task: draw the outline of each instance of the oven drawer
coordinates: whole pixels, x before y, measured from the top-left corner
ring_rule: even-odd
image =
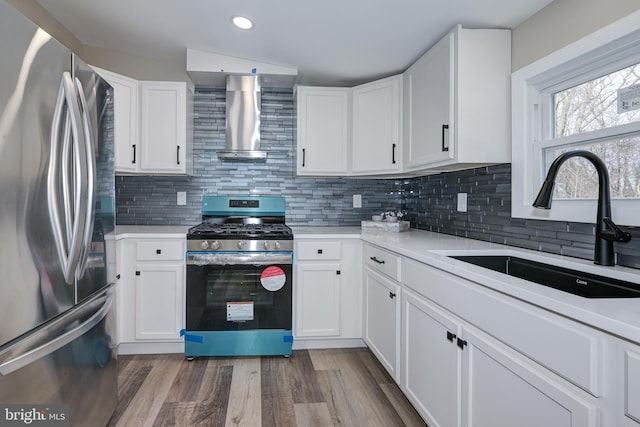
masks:
[[[308,240],[296,242],[295,255],[297,260],[341,260],[341,243],[339,242],[320,239],[321,240],[306,241]]]
[[[139,240],[136,245],[136,259],[139,261],[175,260],[183,260],[185,257],[185,248],[183,240]]]
[[[364,253],[363,255],[366,266],[372,269],[380,272],[388,276],[397,281],[401,280],[400,274],[401,257],[398,255],[372,245],[365,244],[364,249]]]

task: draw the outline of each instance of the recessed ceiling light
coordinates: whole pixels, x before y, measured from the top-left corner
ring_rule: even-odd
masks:
[[[253,28],[254,27],[254,23],[248,18],[241,16],[235,16],[233,17],[232,18],[232,22],[236,27],[244,30],[248,30]]]

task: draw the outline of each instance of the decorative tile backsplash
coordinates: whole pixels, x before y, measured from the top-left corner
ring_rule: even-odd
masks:
[[[224,148],[225,118],[225,88],[198,87],[195,94],[194,119],[194,176],[187,177],[120,176],[116,178],[117,224],[197,224],[200,220],[200,199],[203,194],[222,195],[278,195],[287,198],[287,222],[291,225],[334,226],[353,226],[377,213],[392,209],[406,209],[413,227],[443,233],[587,259],[593,258],[594,224],[589,224],[518,219],[511,218],[511,166],[506,164],[402,180],[382,179],[302,178],[295,176],[296,154],[294,143],[295,122],[293,92],[289,89],[263,89],[262,104],[261,148],[269,152],[266,163],[246,163],[222,162],[217,159],[216,151]],[[640,228],[629,228],[635,238],[628,244],[615,244],[621,264],[640,268]],[[468,194],[468,212],[456,212],[457,195],[460,191]],[[187,193],[187,206],[176,206],[176,194],[179,190]],[[351,208],[353,194],[362,194],[362,209]]]

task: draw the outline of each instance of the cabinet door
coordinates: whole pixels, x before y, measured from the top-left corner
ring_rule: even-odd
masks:
[[[461,324],[445,312],[439,309],[433,304],[407,290],[403,290],[402,299],[402,344],[401,348],[402,360],[402,375],[401,386],[406,395],[430,427],[459,425],[460,415],[461,354],[456,343],[462,332]]]
[[[463,420],[463,425],[475,427],[536,427],[543,426],[566,427],[596,427],[599,423],[599,416],[596,399],[566,382],[561,380],[539,366],[478,330],[465,326],[463,333],[464,339],[467,343],[463,351]]]
[[[141,82],[141,130],[140,171],[151,173],[185,174],[187,161],[186,133],[186,84],[181,82]]]
[[[620,341],[618,348],[618,360],[619,372],[616,384],[619,390],[618,393],[622,396],[619,405],[616,409],[618,417],[620,421],[618,425],[623,426],[636,427],[640,426],[640,346],[624,341]]]
[[[113,87],[114,93],[113,101],[114,127],[114,165],[116,173],[120,172],[131,173],[137,171],[139,162],[138,156],[139,152],[138,133],[138,82],[134,80],[121,75],[94,67],[99,74]]]
[[[355,87],[353,91],[352,126],[352,172],[356,174],[366,174],[392,172],[396,172],[401,169],[400,150],[401,128],[400,121],[402,76],[396,76]]]
[[[404,73],[404,104],[405,130],[404,134],[405,144],[405,169],[413,169],[440,162],[446,163],[454,158],[455,150],[455,142],[454,103],[454,66],[455,32],[452,32],[439,42]]]
[[[391,281],[366,267],[365,272],[365,298],[364,339],[374,354],[395,380],[399,382],[398,368],[400,345],[399,341],[400,337],[400,287],[397,282]]]
[[[297,92],[297,175],[347,175],[347,162],[349,134],[349,88],[332,88],[298,87]]]
[[[295,336],[300,337],[323,336],[332,336],[336,337],[340,335],[341,313],[341,265],[337,263],[328,264],[308,263],[301,263],[297,265],[296,328]]]
[[[184,298],[184,266],[180,263],[157,263],[140,264],[136,265],[135,294],[135,306],[136,310],[135,327],[135,339],[140,340],[173,340],[181,338],[179,332],[183,328]]]

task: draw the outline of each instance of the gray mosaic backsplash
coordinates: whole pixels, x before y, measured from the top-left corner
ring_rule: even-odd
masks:
[[[158,225],[197,224],[200,220],[200,199],[203,194],[220,195],[278,195],[287,198],[287,224],[292,225],[331,226],[353,226],[377,213],[392,209],[406,209],[413,227],[421,229],[587,259],[593,258],[594,225],[589,224],[516,219],[511,218],[511,166],[506,164],[403,180],[318,178],[295,177],[295,152],[294,143],[295,121],[293,95],[291,89],[263,89],[262,104],[261,148],[269,152],[266,163],[227,163],[217,160],[216,151],[224,148],[225,108],[225,89],[197,87],[195,95],[194,117],[194,177],[178,177],[120,176],[116,178],[116,197],[117,223]],[[640,228],[629,228],[635,238],[628,244],[616,244],[620,264],[640,268]],[[455,211],[458,192],[468,193],[468,212]],[[187,192],[187,206],[176,206],[176,194],[179,190]],[[363,207],[359,209],[352,208],[353,194],[361,194]]]

